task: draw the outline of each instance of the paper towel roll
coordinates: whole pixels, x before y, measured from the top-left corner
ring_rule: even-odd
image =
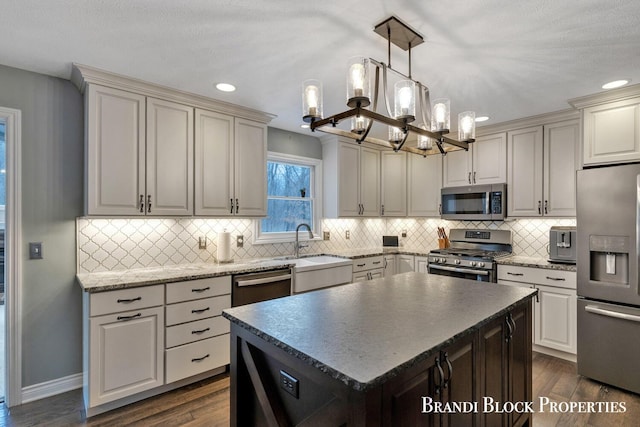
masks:
[[[224,231],[219,233],[218,232],[217,249],[217,258],[218,262],[227,262],[231,261],[231,233]]]

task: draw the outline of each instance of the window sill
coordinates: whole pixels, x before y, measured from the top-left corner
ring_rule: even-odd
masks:
[[[295,243],[295,233],[291,234],[293,235],[287,233],[286,235],[276,236],[260,236],[255,238],[253,242],[254,245],[270,244],[287,243]],[[321,236],[314,234],[314,239],[309,239],[306,231],[304,231],[304,239],[301,231],[300,236],[299,242],[316,241],[322,241]]]

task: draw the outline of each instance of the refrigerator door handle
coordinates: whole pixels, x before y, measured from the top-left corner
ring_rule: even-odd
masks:
[[[615,318],[632,321],[640,323],[640,316],[608,310],[600,308],[596,306],[590,305],[585,306],[585,311],[592,313]]]

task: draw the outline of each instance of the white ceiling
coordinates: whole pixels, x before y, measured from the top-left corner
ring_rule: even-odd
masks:
[[[312,1],[290,0],[101,0],[5,0],[0,3],[0,63],[68,79],[74,62],[277,114],[270,126],[306,133],[301,127],[301,81],[313,77],[323,81],[325,116],[345,110],[346,63],[350,56],[361,55],[387,62],[386,40],[373,32],[374,25],[394,14],[424,36],[425,42],[413,50],[413,77],[430,87],[431,98],[450,97],[453,117],[464,110],[475,110],[477,115],[490,115],[490,124],[568,108],[567,99],[601,91],[602,83],[623,77],[640,84],[640,0],[334,0]],[[406,74],[406,53],[393,46],[392,65]],[[222,93],[213,88],[216,82],[231,82],[239,89],[233,93]]]

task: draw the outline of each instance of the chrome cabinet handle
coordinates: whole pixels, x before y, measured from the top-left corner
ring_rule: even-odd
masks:
[[[140,213],[144,213],[144,195],[141,194],[139,200],[139,209]]]
[[[471,172],[469,172],[468,175],[468,182],[469,184],[473,183],[471,181]]]
[[[118,315],[117,320],[121,321],[125,321],[134,319],[140,317],[141,317],[142,314],[141,313],[137,313],[137,314],[129,316],[119,316]]]
[[[544,213],[547,214],[548,214],[548,202],[546,199],[544,202]]]
[[[207,328],[200,330],[192,330],[191,334],[201,334],[206,332],[210,330],[210,329],[208,326]]]
[[[235,211],[236,215],[239,214],[239,202],[237,197],[235,200]]]
[[[137,301],[141,301],[143,297],[139,296],[134,298],[128,299],[117,299],[117,303],[129,303]]]
[[[148,195],[147,198],[147,213],[150,213],[151,211],[151,205],[152,207],[151,199],[151,195]]]
[[[563,278],[556,278],[554,277],[546,276],[546,279],[556,281],[564,281],[567,279]]]
[[[198,358],[193,358],[192,357],[191,362],[198,362],[203,360],[211,356],[209,355],[211,354],[206,354],[205,356]]]
[[[234,210],[234,203],[232,197],[230,200],[230,206],[231,206],[230,210],[230,214],[233,214]]]
[[[542,214],[541,205],[541,201],[538,201],[538,213],[541,214]]]
[[[211,287],[206,287],[204,288],[196,288],[192,289],[192,292],[199,293],[204,292],[211,289],[209,288]]]
[[[203,309],[194,309],[190,311],[194,314],[200,314],[209,310],[211,308],[207,307]]]
[[[476,181],[476,173],[474,170],[473,175],[473,182],[475,185]]]

